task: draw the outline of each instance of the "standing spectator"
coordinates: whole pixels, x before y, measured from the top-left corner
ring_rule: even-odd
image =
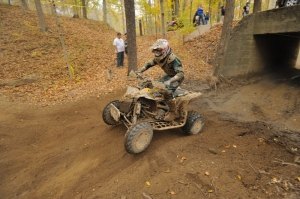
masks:
[[[113,44],[115,47],[115,52],[117,56],[117,67],[122,67],[124,62],[124,57],[125,45],[123,39],[121,37],[121,33],[118,32],[117,35],[118,36],[114,39]]]
[[[200,5],[195,13],[193,18],[193,22],[196,26],[201,24],[204,25],[205,23],[204,11],[201,5]]]
[[[221,23],[223,23],[225,14],[225,7],[223,6],[221,6]]]
[[[208,24],[208,23],[210,16],[209,12],[206,12],[205,17],[205,21],[206,23],[204,24]]]
[[[205,24],[204,11],[202,7],[202,5],[200,5],[197,10],[197,16],[199,16],[199,26],[200,24],[204,25]]]
[[[247,2],[245,6],[243,8],[243,17],[244,17],[249,14],[250,10],[250,2]]]
[[[127,37],[127,33],[125,33],[124,36],[124,41],[125,53],[127,56],[128,52],[128,44]]]

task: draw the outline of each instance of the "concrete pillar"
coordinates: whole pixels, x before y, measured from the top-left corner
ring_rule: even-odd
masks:
[[[298,54],[295,68],[300,70],[300,47],[299,50]]]

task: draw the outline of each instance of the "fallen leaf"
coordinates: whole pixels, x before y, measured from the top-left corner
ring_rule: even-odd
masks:
[[[225,148],[230,148],[230,145],[226,145]]]
[[[209,189],[211,190],[208,190],[208,193],[213,193],[213,190]]]
[[[300,183],[300,176],[296,178]]]
[[[180,160],[181,164],[182,163],[186,160],[187,160],[187,158],[183,156],[182,156]]]
[[[211,175],[210,174],[207,170],[204,174],[207,176]]]
[[[293,152],[297,152],[298,150],[298,148],[296,148],[292,147],[291,150]]]
[[[227,151],[223,150],[220,152],[224,153]]]
[[[144,183],[148,186],[151,186],[151,183],[148,181],[147,181]]]
[[[170,191],[169,194],[174,195],[176,195],[176,192],[172,191]]]
[[[237,148],[237,146],[235,145],[231,145],[234,147],[232,148]]]
[[[258,138],[258,141],[262,143],[263,142],[265,141],[264,138]]]
[[[187,160],[187,158],[183,156],[182,155],[181,160]]]
[[[274,176],[271,180],[272,185],[273,184],[282,182],[279,180],[275,177]]]
[[[237,178],[240,180],[243,178],[239,175],[237,175]]]

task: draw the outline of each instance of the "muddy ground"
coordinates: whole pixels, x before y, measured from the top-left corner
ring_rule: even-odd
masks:
[[[255,98],[260,99],[269,93],[257,91],[259,84],[264,85],[268,82],[259,80],[251,83],[220,87],[217,91],[201,89],[204,93],[203,97],[192,104],[190,108],[200,111],[206,119],[206,126],[202,134],[191,136],[186,136],[179,130],[155,132],[151,145],[144,153],[137,155],[131,155],[126,153],[123,146],[123,140],[126,128],[121,126],[115,127],[110,127],[104,124],[101,118],[101,111],[108,102],[122,95],[122,91],[116,92],[108,96],[87,98],[81,101],[46,107],[42,107],[13,103],[1,98],[0,103],[0,198],[44,198],[84,199],[137,198],[155,199],[176,198],[279,198],[300,198],[300,166],[295,162],[298,152],[299,142],[287,142],[279,144],[273,132],[281,128],[270,123],[275,123],[279,119],[269,120],[276,107],[280,109],[283,105],[274,102],[272,110],[248,98],[252,93],[250,88],[256,88],[255,92],[260,94]],[[290,100],[299,97],[299,92],[293,88],[290,93]],[[299,109],[296,108],[290,118],[298,120],[299,115]],[[243,112],[236,117],[241,107],[241,101],[246,110],[253,110]],[[251,108],[246,99],[255,104],[257,108]],[[299,122],[294,124],[292,119],[292,127],[298,128]],[[185,87],[193,86],[193,83],[187,83]],[[245,97],[236,100],[240,94]],[[270,105],[267,97],[265,103]],[[254,119],[255,113],[259,119]],[[294,128],[291,132],[297,133]],[[246,116],[251,113],[251,117]]]

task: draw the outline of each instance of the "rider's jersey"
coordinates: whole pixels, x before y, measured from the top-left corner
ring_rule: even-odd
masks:
[[[144,66],[146,70],[156,65],[159,65],[162,69],[168,76],[173,77],[176,75],[181,78],[181,82],[184,78],[184,74],[182,64],[180,60],[175,54],[171,53],[162,60],[155,58],[144,65]]]

